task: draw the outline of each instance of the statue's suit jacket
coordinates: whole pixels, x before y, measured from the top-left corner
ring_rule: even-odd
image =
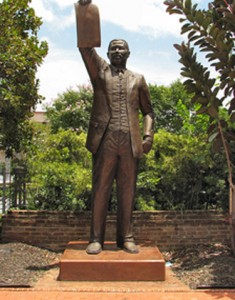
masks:
[[[89,126],[86,146],[88,150],[95,154],[97,151],[107,128],[111,117],[112,93],[112,73],[111,66],[99,56],[94,48],[79,48],[80,51],[90,77],[91,82],[94,90],[94,99]],[[144,124],[144,131],[141,135],[139,120],[139,111],[141,111],[144,117],[144,122],[153,117],[153,111],[150,99],[150,95],[148,87],[144,78],[142,75],[126,70],[127,74],[127,109],[130,133],[133,156],[140,159],[143,155],[142,136],[153,136],[152,126]]]

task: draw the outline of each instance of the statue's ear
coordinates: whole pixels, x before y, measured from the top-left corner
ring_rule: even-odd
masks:
[[[128,59],[130,55],[130,51],[128,51],[125,55],[126,59]]]

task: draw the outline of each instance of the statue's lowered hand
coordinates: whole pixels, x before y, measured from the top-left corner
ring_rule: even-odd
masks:
[[[81,5],[85,5],[88,4],[92,2],[92,0],[80,0],[77,2]]]
[[[148,137],[142,142],[143,150],[143,152],[146,154],[148,154],[152,147],[152,138]]]

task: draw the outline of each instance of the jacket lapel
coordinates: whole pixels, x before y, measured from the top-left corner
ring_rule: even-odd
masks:
[[[109,66],[107,65],[105,69],[104,70],[104,78],[105,86],[107,94],[107,97],[106,98],[110,113],[111,112],[112,98],[112,76],[111,71]]]
[[[128,70],[127,69],[128,74],[127,79],[127,100],[129,100],[130,102],[131,96],[130,98],[133,88],[134,84],[136,79],[133,73]]]

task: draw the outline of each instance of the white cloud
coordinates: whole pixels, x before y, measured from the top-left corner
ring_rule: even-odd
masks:
[[[107,2],[103,0],[97,0],[96,2],[99,8],[101,17],[102,20],[111,22],[115,24],[123,27],[128,30],[139,32],[150,35],[154,37],[163,35],[167,34],[178,35],[180,31],[179,28],[178,16],[169,16],[166,12],[166,6],[164,5],[162,0],[119,0],[120,1],[110,0]]]
[[[71,10],[69,14],[65,15],[62,15],[57,17],[57,21],[58,22],[54,23],[54,26],[60,29],[65,29],[71,27],[71,24],[74,28],[75,26],[75,14],[73,10]]]
[[[128,66],[129,69],[141,74],[143,74],[145,78],[147,83],[155,84],[160,85],[164,85],[168,86],[174,81],[180,78],[180,70],[181,66],[178,62],[178,57],[176,52],[164,52],[156,50],[150,50],[145,54],[152,59],[145,60],[136,56],[130,59]]]
[[[49,23],[53,30],[59,30],[67,28],[75,24],[75,15],[73,5],[73,0],[71,1],[55,0],[32,0],[32,6],[35,10],[36,14],[40,17],[41,17],[44,23]],[[68,11],[64,11],[68,7],[72,8]]]
[[[50,6],[46,5],[46,3],[42,0],[33,0],[31,4],[31,5],[34,9],[37,15],[38,16],[42,18],[44,22],[50,22],[50,23],[54,21],[55,19],[55,17],[52,10],[51,11]]]
[[[179,28],[178,16],[169,16],[166,12],[166,7],[163,3],[163,0],[107,0],[97,0],[92,2],[97,5],[99,9],[101,18],[101,22],[107,21],[122,27],[130,31],[140,32],[144,34],[151,35],[154,37],[167,34],[178,35],[180,31]],[[32,5],[35,9],[37,14],[42,17],[44,22],[48,22],[53,28],[62,29],[75,25],[75,19],[74,6],[75,0],[33,0]],[[68,8],[72,8],[69,11]]]
[[[54,21],[55,19],[55,17],[53,11],[47,3],[48,2],[44,3],[46,2],[42,0],[32,0],[31,6],[33,7],[37,15],[38,16],[43,19],[44,22],[50,22],[50,23]]]
[[[78,1],[75,0],[48,0],[54,3],[62,9],[70,7],[76,2]]]
[[[61,49],[55,47],[55,45],[50,44],[50,50],[43,64],[38,71],[37,76],[40,80],[40,92],[46,99],[46,103],[49,103],[58,96],[59,93],[65,92],[67,88],[71,87],[73,88],[78,85],[88,83],[88,76],[78,50],[72,51],[68,51]]]

